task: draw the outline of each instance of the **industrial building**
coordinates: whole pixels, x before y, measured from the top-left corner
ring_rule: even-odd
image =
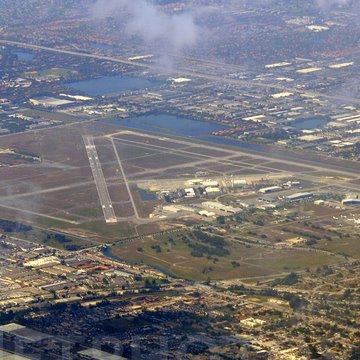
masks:
[[[206,187],[205,190],[207,194],[214,194],[219,193],[221,192],[219,188],[217,187]]]
[[[284,196],[283,200],[284,199],[286,201],[295,202],[293,201],[298,201],[302,200],[309,199],[313,198],[314,194],[313,193],[309,193],[306,192],[302,193],[296,193],[292,195]]]
[[[232,187],[234,187],[234,188],[247,186],[247,181],[244,179],[233,179],[232,182]]]
[[[282,189],[282,188],[278,186],[275,186],[271,187],[263,188],[259,189],[259,193],[264,194],[272,193],[274,192],[281,191]]]
[[[218,181],[212,180],[209,179],[209,180],[202,181],[201,184],[202,185],[205,187],[218,187],[219,185]]]
[[[240,211],[241,211],[241,209],[232,207],[233,206],[227,206],[218,202],[203,202],[202,205],[203,207],[212,209],[220,211],[231,214],[234,214]]]
[[[196,195],[194,188],[186,188],[184,189],[185,193],[185,196],[189,198],[193,198],[197,196]]]
[[[212,212],[205,210],[201,210],[203,211],[199,211],[198,214],[204,217],[214,217],[217,215],[213,212]]]
[[[46,257],[30,261],[24,263],[25,268],[26,267],[39,268],[49,266],[60,264],[60,260],[55,256],[48,256],[50,257]]]
[[[358,198],[350,198],[342,200],[342,205],[360,205],[360,199]]]
[[[2,338],[2,348],[0,351],[0,358],[8,360],[37,359],[44,358],[38,350],[42,348],[47,348],[55,351],[61,351],[64,345],[68,350],[73,345],[71,342],[37,331],[15,323],[10,323],[0,327],[0,334]],[[125,359],[124,357],[112,354],[93,348],[89,348],[76,353],[76,359],[97,360],[120,360]],[[62,354],[64,359],[70,359],[67,352]]]
[[[16,342],[19,346],[22,344],[27,345],[31,344],[41,346],[48,342],[52,337],[49,335],[33,330],[21,325],[14,323],[10,323],[0,327],[0,334],[3,338],[6,343],[10,344]]]
[[[56,107],[73,104],[75,102],[74,101],[57,98],[51,97],[42,97],[38,98],[33,98],[29,100],[30,103],[35,106],[52,107]]]

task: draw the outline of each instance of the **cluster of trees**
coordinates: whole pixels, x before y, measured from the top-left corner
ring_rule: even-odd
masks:
[[[144,287],[150,289],[155,290],[159,290],[160,288],[156,280],[157,279],[151,278],[146,277],[144,281]]]
[[[26,225],[12,221],[1,219],[0,220],[0,229],[5,232],[10,233],[19,233],[28,232],[32,230],[32,226],[28,225]]]
[[[228,249],[222,248],[206,246],[201,244],[191,242],[187,245],[193,250],[191,254],[192,256],[197,257],[202,257],[205,255],[203,254],[210,255],[214,255],[224,257],[229,255],[230,253]]]
[[[48,233],[44,240],[44,243],[46,243],[52,240],[54,240],[60,243],[70,243],[72,240],[66,237],[65,235],[61,234],[50,233],[49,235]]]
[[[82,246],[74,244],[69,244],[71,245],[66,245],[65,248],[65,250],[70,251],[77,251],[83,248],[82,247]]]
[[[211,235],[201,231],[197,230],[196,229],[193,233],[193,234],[196,238],[198,240],[205,243],[215,247],[218,248],[222,248],[226,246],[228,246],[227,245],[223,237],[215,235]]]
[[[299,280],[299,275],[293,272],[281,279],[277,279],[273,282],[273,286],[282,285],[288,286],[295,285]]]
[[[191,255],[194,257],[203,257],[206,255],[210,260],[215,256],[219,256],[224,257],[230,254],[229,250],[224,247],[228,246],[223,237],[209,234],[199,230],[195,230],[192,234],[192,238],[191,239],[187,237],[182,237],[183,242],[192,250]],[[191,240],[195,239],[196,242]]]
[[[151,245],[151,249],[152,249],[156,251],[156,253],[161,253],[162,251],[162,249],[160,245],[158,244],[153,244],[155,245]]]

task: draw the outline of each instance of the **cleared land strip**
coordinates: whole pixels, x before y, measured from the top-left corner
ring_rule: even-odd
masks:
[[[91,169],[96,186],[99,198],[102,208],[104,216],[106,223],[116,223],[117,219],[115,214],[110,196],[108,190],[105,178],[102,169],[94,142],[92,136],[83,136],[83,139],[88,157]]]

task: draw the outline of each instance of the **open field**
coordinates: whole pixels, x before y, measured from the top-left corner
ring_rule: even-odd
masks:
[[[148,219],[155,207],[161,204],[161,200],[143,201],[138,190],[138,183],[155,182],[167,179],[174,183],[197,177],[198,172],[219,178],[234,174],[241,177],[264,176],[290,176],[296,174],[296,178],[308,183],[319,178],[319,174],[327,173],[326,165],[306,159],[306,165],[300,166],[297,158],[292,161],[288,156],[284,160],[265,154],[257,154],[231,147],[214,148],[213,144],[186,138],[165,137],[155,134],[137,132],[99,123],[93,124],[86,123],[82,126],[78,123],[74,126],[70,125],[4,137],[0,139],[1,148],[7,148],[16,143],[17,150],[35,154],[41,158],[41,163],[10,167],[0,167],[0,208],[4,217],[16,215],[18,221],[46,227],[72,234],[82,234],[98,241],[108,242],[134,235],[151,233],[155,229],[170,228],[179,216],[175,214],[162,220]],[[93,137],[99,161],[96,166],[103,174],[103,187],[106,185],[118,224],[106,224],[103,216],[98,194],[83,140],[83,136]],[[356,187],[357,173],[353,172],[351,180],[347,165],[342,173],[337,167],[335,179],[331,179],[331,185],[341,188]],[[322,178],[322,186],[327,185]]]
[[[350,257],[360,259],[360,252],[359,239],[358,234],[352,232],[352,234],[339,239],[333,240],[323,240],[318,242],[316,246],[317,248],[326,250],[334,253],[343,254]]]
[[[209,278],[214,279],[252,278],[272,275],[274,276],[293,271],[303,271],[307,268],[314,268],[339,262],[337,257],[330,255],[296,249],[269,249],[229,242],[226,248],[230,253],[225,256],[208,256],[204,255],[200,257],[192,255],[192,249],[184,239],[189,235],[188,231],[183,231],[175,234],[149,237],[127,245],[117,245],[112,248],[112,253],[116,256],[129,262],[144,263],[158,268],[174,276],[183,277],[188,279],[205,281]],[[201,244],[201,242],[192,239],[192,243]]]

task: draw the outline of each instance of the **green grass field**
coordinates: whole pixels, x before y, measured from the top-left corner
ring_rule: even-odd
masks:
[[[320,241],[315,247],[326,250],[334,253],[347,255],[347,256],[360,259],[360,240],[358,236],[352,235],[349,237],[337,238],[332,241],[328,241],[324,240]]]
[[[332,264],[338,262],[339,258],[327,254],[304,250],[292,249],[267,249],[259,247],[242,245],[229,242],[227,248],[231,254],[224,256],[213,255],[210,257],[205,254],[201,257],[195,257],[191,254],[192,250],[182,239],[187,233],[182,232],[163,236],[151,237],[125,245],[117,245],[112,248],[113,254],[127,261],[134,263],[144,263],[163,270],[171,275],[192,280],[204,281],[209,278],[214,280],[258,277],[281,274],[293,271],[301,271],[307,268],[315,268],[319,266]],[[174,241],[169,241],[170,237]]]

